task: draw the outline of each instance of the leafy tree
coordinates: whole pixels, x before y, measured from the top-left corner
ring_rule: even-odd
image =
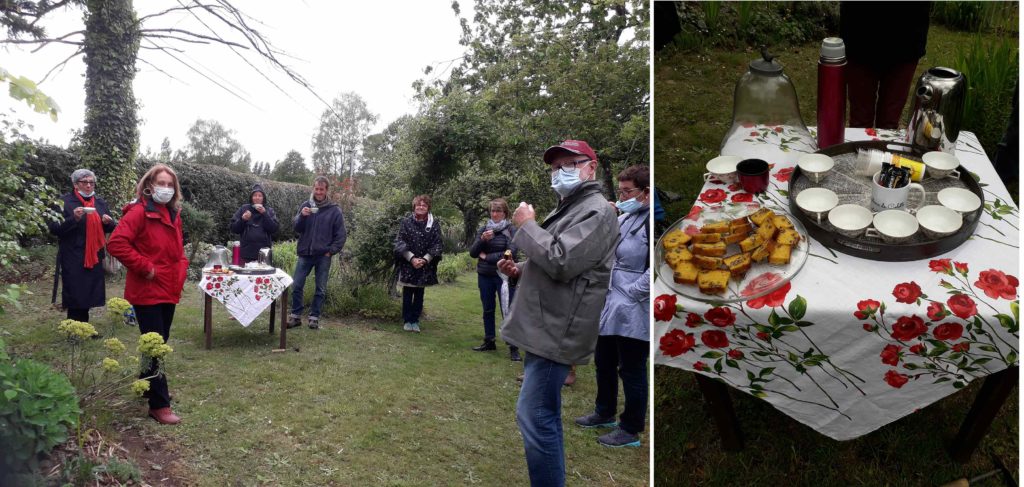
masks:
[[[266,177],[269,176],[271,171],[269,162],[262,162],[258,161],[253,165],[252,172],[254,175]]]
[[[310,184],[313,178],[313,173],[305,164],[304,159],[299,152],[292,150],[286,156],[283,160],[276,162],[274,168],[269,174],[269,178],[277,181],[301,184]]]
[[[341,94],[333,100],[331,106],[322,113],[319,125],[312,139],[312,158],[314,171],[319,174],[331,174],[345,177],[346,169],[349,176],[354,175],[355,169],[358,165],[364,140],[377,120],[377,116],[369,111],[365,101],[357,93],[347,92]]]
[[[249,152],[234,137],[234,131],[227,129],[215,120],[208,120],[198,119],[187,132],[188,143],[184,149],[178,151],[176,158],[190,162],[225,167],[240,172],[249,172],[251,159]]]
[[[165,137],[161,143],[160,150],[157,157],[159,161],[165,163],[170,162],[173,154],[169,138]]]

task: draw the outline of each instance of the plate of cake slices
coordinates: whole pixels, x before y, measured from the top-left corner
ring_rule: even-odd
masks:
[[[704,302],[729,303],[755,299],[769,294],[785,286],[802,268],[808,257],[809,243],[806,230],[798,219],[792,217],[782,208],[763,206],[757,203],[729,203],[695,210],[675,223],[660,237],[655,250],[657,279],[682,296]]]

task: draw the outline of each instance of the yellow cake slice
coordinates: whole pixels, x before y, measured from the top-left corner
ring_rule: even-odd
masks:
[[[758,247],[762,245],[765,240],[759,235],[755,234],[738,243],[743,252],[750,252],[754,250]]]
[[[761,237],[761,239],[765,241],[772,240],[776,234],[777,228],[772,221],[766,220],[765,224],[762,225],[757,229],[756,234]]]
[[[686,245],[691,241],[691,237],[680,229],[676,229],[665,234],[662,241],[664,247],[668,250]]]
[[[753,227],[749,222],[744,219],[744,223],[731,223],[729,229],[729,234],[744,233],[748,233],[753,231]]]
[[[729,231],[729,227],[730,223],[726,221],[710,223],[703,225],[700,230],[701,233],[726,233]]]
[[[699,233],[692,236],[692,241],[696,244],[707,244],[719,242],[722,240],[722,235],[718,233]]]
[[[723,241],[728,245],[737,243],[745,239],[750,235],[747,231],[742,233],[733,233],[729,234],[725,237]]]
[[[725,255],[726,251],[726,246],[725,242],[718,241],[720,242],[700,244],[696,242],[692,247],[692,252],[695,256],[697,255],[721,257]]]
[[[779,244],[790,245],[796,245],[800,241],[801,237],[799,233],[795,229],[789,228],[791,229],[786,229],[780,232],[776,239]]]
[[[780,229],[786,229],[794,227],[792,223],[786,216],[782,215],[775,215],[772,220],[775,226]]]
[[[792,249],[791,245],[779,244],[774,248],[769,257],[769,264],[776,265],[785,265],[789,263]]]
[[[723,270],[713,270],[709,271],[703,271],[698,274],[698,286],[701,293],[706,294],[720,294],[726,291],[728,280],[730,276],[729,271]]]
[[[769,240],[756,249],[751,255],[751,259],[756,262],[761,262],[768,258],[771,253],[774,249],[776,245],[774,241]]]
[[[723,263],[728,269],[730,273],[733,277],[741,277],[749,270],[752,264],[750,254],[742,253],[723,258]]]
[[[698,268],[706,270],[713,270],[721,267],[722,259],[718,257],[695,255],[694,256],[691,262]]]
[[[664,258],[669,265],[669,266],[674,268],[677,264],[683,261],[688,261],[693,258],[693,254],[684,246],[679,246],[665,253]]]
[[[691,262],[687,261],[683,261],[673,267],[673,280],[677,283],[694,285],[697,281],[697,277],[700,270]]]
[[[767,208],[762,208],[757,211],[749,216],[749,219],[757,225],[762,226],[764,222],[774,217],[775,213],[771,210]]]

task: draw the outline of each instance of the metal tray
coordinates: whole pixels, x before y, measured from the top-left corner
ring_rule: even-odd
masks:
[[[237,274],[244,275],[269,275],[274,274],[278,271],[276,268],[271,267],[267,269],[259,269],[247,268],[240,266],[236,266],[232,265],[228,268]]]
[[[920,231],[903,244],[889,244],[878,238],[863,236],[852,238],[838,234],[827,220],[823,219],[820,225],[801,210],[796,203],[796,197],[800,191],[812,187],[822,187],[835,191],[839,198],[838,204],[852,203],[870,208],[870,179],[855,175],[854,164],[857,149],[876,149],[907,156],[920,161],[922,153],[913,149],[909,144],[883,141],[860,141],[840,144],[817,152],[834,158],[835,166],[830,174],[817,185],[803,175],[799,167],[795,167],[789,182],[788,193],[789,204],[792,215],[801,221],[811,236],[825,246],[841,253],[876,261],[911,261],[925,259],[946,253],[959,246],[973,235],[983,211],[983,205],[973,213],[965,215],[962,227],[953,235],[939,239],[928,238]],[[925,200],[921,206],[938,204],[937,191],[950,187],[967,188],[984,201],[982,190],[971,174],[961,164],[958,168],[960,178],[933,179],[926,176],[920,183],[925,188]],[[920,199],[913,190],[908,200],[908,207],[914,207]]]

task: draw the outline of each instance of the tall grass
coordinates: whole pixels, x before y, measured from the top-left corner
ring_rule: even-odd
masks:
[[[954,67],[964,73],[968,88],[964,110],[963,129],[976,132],[987,154],[993,157],[996,152],[996,146],[1005,131],[1012,109],[1013,90],[1018,80],[1018,51],[1016,39],[1001,38],[983,43],[982,38],[976,38],[973,42],[959,46],[954,59]]]
[[[1017,2],[997,1],[989,2],[967,1],[956,1],[944,2],[934,2],[932,6],[932,18],[935,23],[944,25],[952,29],[973,32],[1017,33],[1019,27],[1017,22],[1019,9]]]

